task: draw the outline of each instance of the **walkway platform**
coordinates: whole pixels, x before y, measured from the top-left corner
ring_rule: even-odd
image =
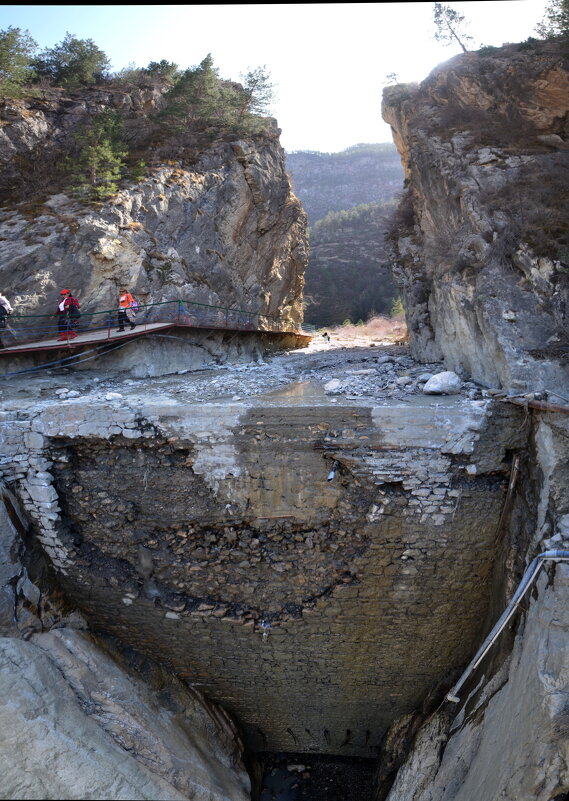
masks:
[[[213,349],[236,349],[242,353],[249,348],[265,348],[267,352],[290,347],[307,347],[313,335],[303,330],[283,330],[278,319],[240,309],[213,306],[180,300],[149,304],[139,307],[135,328],[131,330],[127,321],[124,332],[119,332],[116,310],[110,309],[93,312],[82,312],[73,338],[60,340],[54,315],[29,315],[14,313],[10,316],[7,329],[0,332],[0,337],[5,347],[0,349],[0,377],[9,377],[54,365],[83,369],[85,364],[103,357],[109,369],[129,369],[129,357],[122,354],[122,345],[154,335],[179,342],[177,349],[172,341],[169,348],[156,357],[164,369],[171,372],[178,363],[185,369],[189,363],[202,363],[212,346],[212,338],[218,340]],[[152,374],[159,374],[160,365],[152,364]]]
[[[177,327],[187,328],[187,326],[169,322],[158,322],[154,323],[142,323],[133,330],[127,329],[123,332],[105,329],[78,332],[76,337],[67,341],[60,341],[57,334],[52,338],[32,341],[10,346],[0,350],[0,356],[18,355],[24,353],[52,350],[69,349],[85,345],[98,345],[135,338],[160,331]]]

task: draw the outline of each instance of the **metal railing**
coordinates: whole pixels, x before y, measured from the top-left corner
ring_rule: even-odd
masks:
[[[182,300],[173,300],[146,304],[142,304],[138,307],[134,321],[139,332],[147,330],[155,324],[171,324],[194,327],[221,329],[280,332],[284,330],[282,324],[275,318],[262,314],[231,307],[217,306]],[[22,314],[14,311],[8,318],[8,327],[1,332],[5,347],[33,341],[59,337],[58,314]],[[92,312],[82,308],[80,316],[75,321],[69,320],[68,327],[77,334],[105,332],[107,339],[111,339],[118,326],[118,308]],[[294,332],[303,334],[303,329],[299,326]]]
[[[525,572],[512,598],[504,611],[457,682],[446,695],[444,699],[457,704],[460,700],[458,693],[469,676],[480,664],[492,646],[515,612],[521,601],[532,585],[536,578],[540,569],[546,561],[569,561],[569,550],[548,550],[534,558]]]

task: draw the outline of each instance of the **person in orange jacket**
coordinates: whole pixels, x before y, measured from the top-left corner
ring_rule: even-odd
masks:
[[[118,327],[117,332],[123,332],[124,330],[125,323],[129,323],[131,331],[135,328],[134,317],[130,318],[128,310],[132,308],[134,301],[133,297],[126,288],[121,288],[119,296]]]
[[[61,291],[61,299],[59,303],[55,314],[58,320],[59,341],[65,341],[75,338],[77,335],[73,329],[77,323],[77,320],[80,315],[80,305],[78,301],[67,288]]]

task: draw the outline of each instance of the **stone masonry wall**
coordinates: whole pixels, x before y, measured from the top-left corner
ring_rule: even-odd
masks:
[[[21,500],[67,594],[94,626],[161,660],[178,675],[227,708],[243,725],[248,745],[253,749],[375,756],[385,730],[395,718],[412,710],[439,679],[464,664],[481,635],[497,548],[496,529],[507,486],[511,452],[522,446],[519,409],[486,401],[427,397],[389,406],[367,406],[365,400],[290,405],[259,396],[251,401],[190,406],[141,394],[136,399],[110,398],[104,403],[75,398],[60,403],[8,404],[2,414],[4,478]]]

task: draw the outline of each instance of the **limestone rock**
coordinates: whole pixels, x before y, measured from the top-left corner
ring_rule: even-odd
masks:
[[[249,796],[249,782],[244,769],[234,765],[216,729],[216,720],[205,715],[198,702],[176,685],[167,688],[168,704],[165,708],[155,693],[140,681],[128,676],[83,632],[59,630],[34,636],[30,642],[7,638],[0,640],[0,675],[2,690],[0,705],[0,723],[5,734],[0,745],[1,762],[4,766],[0,780],[0,791],[3,797],[17,799],[44,798],[182,799],[193,798],[200,801],[245,801]]]
[[[80,301],[83,315],[109,310],[114,318],[119,287],[126,284],[142,304],[162,301],[161,311],[177,315],[178,299],[202,305],[188,308],[195,322],[211,307],[234,308],[262,316],[253,318],[259,328],[267,328],[267,317],[278,319],[284,328],[293,327],[302,320],[302,295],[307,256],[306,216],[298,200],[293,196],[275,124],[251,141],[218,142],[190,155],[171,158],[182,149],[175,140],[152,150],[153,167],[142,180],[125,184],[115,196],[99,206],[85,206],[60,191],[49,196],[49,174],[42,201],[24,209],[15,202],[28,197],[24,191],[26,176],[20,165],[32,162],[40,165],[54,158],[55,147],[70,140],[75,130],[104,109],[131,109],[125,119],[126,134],[141,147],[149,126],[148,113],[161,107],[161,93],[134,89],[129,93],[85,88],[68,96],[63,90],[49,91],[43,103],[34,98],[19,100],[0,108],[4,148],[0,140],[0,187],[14,199],[0,211],[0,282],[17,313],[53,314],[61,287],[69,287]],[[11,317],[12,329],[17,330],[17,317]]]
[[[552,41],[527,47],[516,45],[460,55],[437,67],[421,84],[385,88],[382,115],[391,126],[407,179],[407,189],[399,208],[398,239],[394,247],[395,275],[406,296],[407,319],[414,356],[426,362],[443,358],[448,369],[465,373],[485,386],[509,388],[521,380],[532,390],[550,389],[567,395],[569,383],[564,361],[568,341],[565,321],[569,294],[566,278],[566,222],[569,211],[565,202],[566,134],[563,121],[568,109],[567,90],[569,75],[558,43]]]
[[[459,394],[462,388],[462,382],[458,375],[452,371],[444,371],[429,378],[424,385],[423,390],[424,394],[431,395],[441,394],[446,395]]]
[[[483,674],[479,680],[482,687],[475,690],[464,720],[464,709],[457,719],[449,722],[445,715],[435,715],[419,733],[412,754],[399,773],[386,801],[471,801],[475,799],[503,799],[507,801],[549,801],[555,798],[564,798],[569,788],[569,752],[566,733],[566,711],[569,700],[569,613],[564,599],[569,588],[569,569],[563,563],[555,567],[555,584],[550,584],[544,574],[538,582],[539,596],[530,609],[525,627],[521,631],[503,675],[485,688],[486,678]]]

